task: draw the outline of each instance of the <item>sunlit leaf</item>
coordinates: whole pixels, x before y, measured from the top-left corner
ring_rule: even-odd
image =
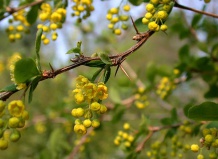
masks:
[[[36,76],[40,74],[33,59],[29,58],[25,58],[27,59],[22,59],[18,61],[15,63],[14,76],[16,82],[19,83],[24,83],[31,79],[31,78]]]
[[[36,64],[38,68],[38,69],[41,73],[40,55],[39,52],[41,45],[41,38],[43,31],[42,29],[39,29],[36,34],[35,46],[36,58]]]
[[[81,51],[80,48],[76,47],[71,49],[69,50],[68,50],[66,54],[69,54],[76,53],[80,54]]]
[[[9,85],[0,90],[0,92],[12,92],[17,90],[16,87],[16,85],[14,84],[10,84],[12,85]]]

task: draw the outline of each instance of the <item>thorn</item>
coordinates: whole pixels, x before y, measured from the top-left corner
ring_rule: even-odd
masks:
[[[122,62],[125,61],[126,58],[121,59],[123,58],[119,59],[118,65],[115,72],[115,77],[117,73],[119,68],[120,67]],[[122,69],[122,68],[121,67],[121,69]]]
[[[49,62],[49,65],[52,71],[53,74],[54,70],[51,64]]]
[[[120,64],[119,64],[116,69],[115,73],[115,77],[116,76],[120,66]]]
[[[122,66],[121,64],[120,67],[122,71],[123,71],[125,75],[130,79],[128,80],[131,80],[130,76],[128,74]]]
[[[136,26],[134,21],[133,20],[132,16],[130,16],[132,23],[136,32],[136,34],[139,34],[139,32]]]

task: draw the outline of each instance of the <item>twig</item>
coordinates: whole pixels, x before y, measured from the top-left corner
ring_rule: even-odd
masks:
[[[159,127],[155,126],[157,127],[149,127],[148,130],[149,128],[149,132],[148,134],[142,142],[138,144],[138,145],[135,150],[135,152],[140,153],[144,147],[146,142],[152,137],[154,133],[160,131],[164,129],[175,128],[176,128],[182,125],[182,123],[174,125],[170,125]]]
[[[92,127],[88,129],[87,133],[83,136],[82,137],[80,140],[80,142],[76,145],[71,153],[68,158],[69,159],[74,159],[74,158],[77,154],[79,150],[80,147],[85,143],[87,138],[91,133],[93,131],[93,127]]]
[[[218,15],[216,14],[206,12],[192,8],[185,6],[184,6],[180,4],[176,1],[175,2],[174,8],[175,7],[187,10],[195,12],[201,14],[209,16],[216,18],[218,18]]]
[[[8,14],[1,17],[0,16],[0,21],[13,14],[14,13],[19,11],[28,7],[31,7],[42,3],[46,0],[37,0],[33,2],[19,7],[17,8],[6,7],[6,10]]]

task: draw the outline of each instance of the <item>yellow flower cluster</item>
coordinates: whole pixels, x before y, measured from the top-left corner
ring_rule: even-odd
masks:
[[[130,132],[130,128],[131,128],[129,124],[130,123],[124,123],[123,127],[124,131],[120,130],[119,132],[118,130],[118,133],[114,140],[114,144],[117,146],[123,145],[121,146],[123,146],[127,149],[131,147],[135,138],[134,137]]]
[[[91,14],[92,11],[94,11],[94,6],[92,5],[93,1],[94,0],[73,0],[74,4],[72,7],[73,13],[71,14],[74,18],[74,16],[78,17],[77,22],[79,22],[79,23],[83,20],[81,19],[85,19],[88,18]]]
[[[29,119],[29,114],[25,109],[25,107],[22,101],[21,100],[17,100],[11,101],[6,108],[6,104],[2,101],[0,100],[0,142],[0,149],[5,150],[3,149],[7,149],[9,142],[9,141],[14,142],[18,141],[19,140],[21,136],[19,130],[18,132],[17,128],[23,128],[25,125],[25,121]]]
[[[8,33],[8,37],[11,42],[13,42],[17,40],[22,38],[22,34],[24,33],[28,33],[29,32],[29,28],[30,24],[27,22],[26,15],[27,14],[26,10],[22,9],[24,10],[19,10],[19,11],[13,14],[12,19],[9,19],[9,24],[11,24],[7,27],[6,32]]]
[[[174,83],[171,79],[167,77],[163,77],[160,81],[157,87],[157,92],[156,90],[157,95],[159,95],[162,99],[166,98],[173,89],[175,89],[176,85]]]
[[[107,107],[100,102],[108,97],[108,92],[107,88],[104,83],[96,83],[96,84],[91,82],[85,77],[80,75],[76,80],[76,87],[72,92],[74,99],[77,104],[81,104],[85,103],[87,104],[87,108],[86,109],[80,108],[82,107],[72,109],[71,113],[74,117],[78,118],[75,122],[74,131],[79,134],[84,134],[87,132],[87,128],[92,127],[96,128],[100,126],[100,122],[96,119],[92,119],[93,115],[93,113],[102,114],[103,114],[107,111]],[[84,120],[80,120],[79,118],[84,118]]]
[[[114,34],[119,35],[122,33],[121,29],[122,28],[124,30],[128,29],[128,25],[126,24],[126,21],[130,20],[129,19],[129,15],[127,14],[130,10],[130,5],[126,4],[122,6],[117,8],[112,8],[109,10],[108,11],[107,16],[106,14],[106,19],[110,21],[109,25],[108,23],[108,28],[112,30]],[[121,28],[120,27],[121,24]]]
[[[39,14],[39,19],[43,22],[49,21],[49,27],[48,25],[38,24],[37,28],[39,29],[42,28],[44,33],[41,38],[44,44],[46,45],[50,43],[50,41],[48,37],[47,38],[47,33],[51,32],[52,31],[51,39],[54,41],[57,39],[58,35],[56,31],[57,29],[62,28],[62,24],[65,20],[66,16],[66,9],[62,8],[58,8],[53,11],[52,8],[52,6],[48,3],[43,3],[41,6],[41,10]]]
[[[138,109],[142,109],[146,107],[150,104],[148,100],[146,95],[145,94],[145,89],[143,88],[138,88],[138,90],[136,94],[135,95],[135,100],[134,104]]]
[[[178,84],[182,81],[179,81],[180,74],[181,76],[180,69],[179,71],[176,67],[172,72],[171,76],[169,77],[164,77],[162,78],[157,86],[157,90],[156,91],[157,95],[158,95],[163,99],[165,99],[171,92],[171,91],[175,89],[177,84]]]
[[[154,141],[151,145],[149,150],[146,153],[147,157],[151,159],[154,158],[176,158],[180,159],[184,157],[183,154],[190,151],[190,145],[188,144],[183,144],[184,136],[179,136],[175,135],[170,138],[172,139],[162,140],[164,141],[158,140]],[[182,141],[179,140],[181,139]]]
[[[167,29],[167,25],[164,24],[164,23],[168,17],[168,15],[172,9],[173,5],[173,0],[150,0],[150,2],[146,5],[146,9],[147,13],[144,16],[142,20],[142,23],[146,25],[148,25],[149,30],[153,31],[157,31],[161,30],[162,31],[166,31]]]
[[[10,71],[11,81],[15,83],[17,85],[16,89],[19,90],[26,88],[26,84],[24,83],[17,83],[15,80],[14,75],[15,63],[21,59],[21,57],[20,53],[16,52],[9,58],[8,62],[8,66],[7,66]]]

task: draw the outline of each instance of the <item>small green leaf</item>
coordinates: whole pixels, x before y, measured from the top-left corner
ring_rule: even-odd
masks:
[[[73,48],[72,48],[69,50],[68,51],[66,54],[70,54],[75,53],[82,54],[81,49],[82,42],[80,41],[77,42],[77,47]]]
[[[106,65],[104,73],[104,77],[103,82],[106,83],[107,83],[107,82],[109,79],[111,74],[111,70],[110,65]]]
[[[202,18],[202,14],[195,14],[192,20],[191,25],[193,28],[196,28]]]
[[[99,53],[99,56],[103,63],[104,62],[106,64],[110,65],[111,63],[111,61],[107,54],[103,53]]]
[[[29,103],[33,100],[32,99],[33,93],[36,88],[38,84],[41,79],[41,76],[38,76],[36,77],[32,80],[30,84],[29,97],[28,99]]]
[[[15,63],[14,76],[16,82],[19,83],[24,83],[31,79],[31,78],[36,76],[40,74],[36,66],[36,64],[33,59],[29,58],[25,58],[27,59],[22,59],[18,61]]]
[[[204,42],[198,42],[198,44],[197,44],[199,49],[206,53],[208,53],[208,44]]]
[[[16,87],[16,85],[14,84],[10,84],[12,85],[7,86],[4,88],[0,90],[0,92],[12,92],[17,90]]]
[[[36,56],[36,64],[38,68],[38,69],[41,73],[40,57],[39,51],[41,46],[41,38],[43,31],[42,29],[39,29],[36,34],[35,48]]]
[[[92,82],[94,82],[99,74],[100,74],[103,69],[104,68],[101,68],[97,70],[94,74],[91,79]]]
[[[213,102],[205,102],[199,105],[193,106],[189,109],[188,113],[188,117],[195,120],[198,120],[203,121],[201,120],[209,121],[218,120],[218,104],[217,104]]]
[[[27,14],[26,17],[29,24],[31,25],[36,22],[38,16],[38,12],[39,6],[38,5],[34,5],[34,7],[33,5]]]
[[[69,54],[76,53],[80,54],[81,51],[80,48],[76,47],[71,49],[69,50],[68,50],[66,54]]]
[[[77,48],[80,48],[81,50],[82,41],[78,41],[77,44]]]
[[[206,128],[218,128],[218,121],[211,121],[213,122],[209,122],[209,124],[207,124]]]
[[[218,58],[218,43],[214,44],[216,45],[213,45],[211,52],[212,57],[217,58]]]
[[[204,97],[207,98],[217,98],[218,96],[218,92],[217,94],[218,90],[218,86],[215,84],[214,84],[210,86],[209,91],[205,93]]]
[[[194,105],[192,104],[188,104],[184,106],[186,107],[183,108],[183,111],[186,117],[188,117],[188,115],[189,111],[188,113],[189,109]]]
[[[161,121],[162,124],[165,125],[169,125],[173,124],[173,122],[172,118],[162,118]]]
[[[106,64],[99,60],[95,60],[97,61],[91,61],[83,65],[86,65],[84,66],[95,67],[102,67],[100,68],[105,67]]]

